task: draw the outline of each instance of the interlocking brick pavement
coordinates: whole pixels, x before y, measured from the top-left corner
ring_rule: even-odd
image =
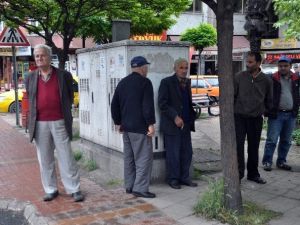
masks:
[[[41,184],[39,169],[34,145],[29,142],[28,138],[19,132],[1,118],[0,119],[0,199],[8,199],[17,200],[23,202],[29,202],[34,205],[38,214],[43,217],[47,218],[48,224],[67,225],[81,225],[86,224],[95,225],[99,224],[112,225],[126,224],[135,225],[171,225],[178,224],[174,220],[168,217],[152,205],[144,201],[129,194],[125,194],[123,189],[105,190],[98,185],[86,178],[81,177],[81,188],[87,199],[81,203],[74,203],[72,198],[65,193],[61,182],[58,183],[60,194],[54,201],[45,202],[41,199],[44,194]],[[36,224],[40,225],[37,219]]]

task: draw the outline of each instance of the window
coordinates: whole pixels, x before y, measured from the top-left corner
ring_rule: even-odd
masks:
[[[187,10],[187,12],[202,12],[202,1],[200,0],[193,0],[192,4],[191,5]]]
[[[247,4],[246,5],[247,0],[239,0],[237,3],[236,8],[235,6],[235,11],[233,12],[238,13],[244,13],[246,12],[246,8]]]

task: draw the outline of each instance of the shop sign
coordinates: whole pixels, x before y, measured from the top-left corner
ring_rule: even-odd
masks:
[[[276,39],[262,39],[261,42],[261,49],[286,49],[297,48],[297,43],[298,43],[296,39],[287,39],[280,38]]]
[[[164,32],[161,33],[163,34],[148,34],[148,33],[144,35],[135,35],[130,38],[131,40],[142,41],[166,41],[167,39],[167,35],[165,30]]]
[[[300,59],[300,53],[284,53],[280,54],[266,54],[266,60],[269,61],[275,61],[279,60],[279,58],[283,55],[284,55],[292,59]]]
[[[16,47],[16,56],[31,56],[31,47],[29,46],[27,47]],[[12,48],[10,47],[6,48],[8,47],[0,47],[0,56],[10,56],[14,55],[12,53]]]

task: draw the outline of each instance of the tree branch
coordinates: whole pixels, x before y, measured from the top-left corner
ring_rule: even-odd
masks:
[[[213,0],[201,0],[202,2],[206,4],[212,9],[215,14],[217,14],[217,2],[216,2]]]

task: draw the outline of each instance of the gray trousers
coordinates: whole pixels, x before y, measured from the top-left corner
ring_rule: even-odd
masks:
[[[124,152],[124,171],[125,189],[131,189],[136,192],[149,192],[149,187],[150,181],[152,168],[153,154],[152,142],[152,138],[147,136],[147,135],[135,133],[127,132],[123,132]]]
[[[58,162],[61,178],[67,194],[75,193],[75,192],[79,191],[80,187],[79,171],[75,161],[72,153],[70,140],[65,128],[64,120],[58,120],[56,121],[37,121],[35,135],[35,142],[37,150],[37,155],[39,163],[42,183],[45,193],[52,193],[57,191],[57,178],[55,168],[55,162],[54,151],[56,148]]]

